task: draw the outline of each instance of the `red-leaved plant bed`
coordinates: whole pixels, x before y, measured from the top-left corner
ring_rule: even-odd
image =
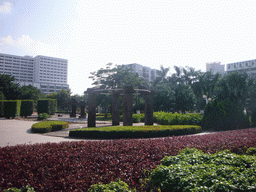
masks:
[[[188,147],[200,149],[206,152],[213,153],[220,150],[228,149],[235,153],[242,154],[247,148],[256,146],[256,128],[251,128],[235,131],[230,131],[194,136],[176,136],[167,138],[149,139],[125,139],[108,141],[69,142],[28,145],[19,145],[12,147],[6,147],[0,148],[0,191],[12,187],[20,188],[28,184],[36,189],[36,191],[76,191],[87,191],[90,186],[99,182],[108,183],[119,178],[123,181],[127,182],[132,188],[136,187],[139,192],[139,179],[143,177],[142,169],[146,169],[151,171],[155,166],[160,164],[160,160],[167,155],[177,155],[178,151]]]

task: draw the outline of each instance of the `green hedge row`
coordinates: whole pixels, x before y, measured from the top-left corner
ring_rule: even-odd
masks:
[[[180,125],[168,126],[160,125],[158,126],[121,126],[94,128],[90,128],[74,129],[69,131],[69,136],[72,137],[79,137],[91,139],[93,138],[102,139],[109,139],[130,138],[148,138],[161,137],[174,136],[183,135],[194,134],[202,132],[202,130],[200,126],[194,125]]]
[[[41,100],[38,100],[37,105],[37,110],[38,114],[42,113],[46,113],[50,115],[53,115],[57,110],[57,100],[55,99],[45,99]]]
[[[195,114],[193,113],[180,114],[176,113],[160,112],[154,112],[154,122],[156,122],[162,125],[201,125],[202,121],[203,115],[202,115],[198,113]]]
[[[55,131],[64,129],[69,127],[69,123],[64,121],[44,121],[42,122],[41,122],[33,124],[31,128],[33,133],[43,133]]]

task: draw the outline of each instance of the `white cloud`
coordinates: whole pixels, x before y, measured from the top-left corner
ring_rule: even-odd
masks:
[[[26,34],[24,34],[16,40],[12,40],[14,39],[10,36],[0,38],[0,43],[1,41],[0,47],[1,52],[5,52],[9,47],[8,51],[13,48],[19,48],[25,52],[30,55],[36,56],[37,55],[43,55],[57,57],[61,57],[60,51],[57,45],[53,44],[49,44],[42,42],[38,40],[33,39]]]
[[[10,2],[5,2],[1,5],[0,6],[0,13],[7,14],[11,13],[12,5]]]

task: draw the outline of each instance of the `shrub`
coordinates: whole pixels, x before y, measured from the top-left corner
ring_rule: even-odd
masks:
[[[166,156],[160,161],[163,163],[155,168],[150,176],[151,181],[148,183],[157,188],[164,192],[171,191],[251,191],[249,190],[256,191],[256,185],[255,177],[256,167],[256,157],[252,156],[234,154],[227,150],[215,153],[216,154],[206,154],[196,149],[186,149],[182,151],[176,156]]]
[[[239,129],[248,128],[250,124],[249,119],[244,113],[242,109],[240,107],[228,100],[221,100],[223,101],[214,100],[213,102],[209,103],[206,107],[206,108],[202,121],[202,129],[204,130],[217,131],[222,131],[235,129]]]
[[[5,189],[3,192],[35,192],[34,188],[29,186],[28,184],[27,186],[20,188],[22,189],[14,188]]]
[[[64,121],[45,121],[41,122],[33,124],[31,128],[33,133],[44,133],[48,132],[55,131],[67,128],[69,127],[69,123]]]
[[[247,149],[246,154],[251,155],[252,155],[256,156],[256,147],[250,147],[252,148]]]
[[[163,137],[172,136],[193,134],[201,132],[201,128],[200,126],[192,125],[183,125],[165,126],[161,125],[163,126],[121,126],[94,128],[90,128],[74,129],[69,131],[69,136],[72,137],[95,138],[108,139],[131,138],[146,138]]]
[[[252,109],[251,118],[251,125],[254,126],[256,125],[256,107],[253,111]]]
[[[5,118],[10,119],[11,116],[13,118],[20,115],[20,109],[21,101],[19,100],[7,100],[9,101],[4,101],[4,117],[7,117]]]
[[[21,117],[26,116],[24,117],[30,116],[32,115],[34,107],[34,101],[32,100],[21,100],[21,104],[20,115]]]
[[[38,114],[43,113],[48,113],[49,115],[53,115],[55,113],[57,105],[56,100],[57,99],[45,99],[43,100],[38,100],[37,105],[37,110]]]
[[[38,114],[38,116],[37,120],[41,121],[39,120],[44,120],[51,117],[50,116],[48,113],[42,113]]]
[[[129,190],[128,185],[128,184],[124,182],[119,179],[118,181],[114,182],[115,181],[108,183],[110,184],[104,184],[100,183],[92,185],[88,191],[89,192],[109,192],[113,191],[118,192],[128,192],[132,190]]]
[[[4,105],[2,101],[0,99],[0,117],[3,117],[4,115],[4,109],[3,105]]]
[[[161,112],[154,112],[154,121],[160,123],[158,124],[167,125],[201,125],[203,115],[202,117],[202,115],[198,113],[196,114],[192,113],[182,114],[175,113]]]

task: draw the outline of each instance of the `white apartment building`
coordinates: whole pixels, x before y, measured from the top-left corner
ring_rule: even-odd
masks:
[[[206,63],[206,71],[208,71],[212,70],[213,72],[213,74],[219,73],[223,75],[225,74],[225,65],[221,65],[221,62],[213,62],[211,63]]]
[[[11,75],[15,77],[17,83],[21,85],[32,85],[40,89],[43,93],[48,94],[59,91],[63,88],[68,90],[69,86],[67,83],[67,78],[68,60],[58,58],[43,56],[40,55],[33,58],[32,56],[22,56],[12,55],[0,53],[0,74],[7,74]]]
[[[256,59],[254,60],[250,60],[246,61],[238,62],[227,64],[227,73],[236,72],[246,72],[250,77],[255,78],[256,78]]]
[[[147,82],[149,82],[155,80],[156,77],[158,77],[157,71],[160,71],[156,69],[152,69],[149,67],[145,66],[135,63],[132,64],[127,64],[126,66],[132,69],[133,71],[138,73],[140,77],[144,77]]]

